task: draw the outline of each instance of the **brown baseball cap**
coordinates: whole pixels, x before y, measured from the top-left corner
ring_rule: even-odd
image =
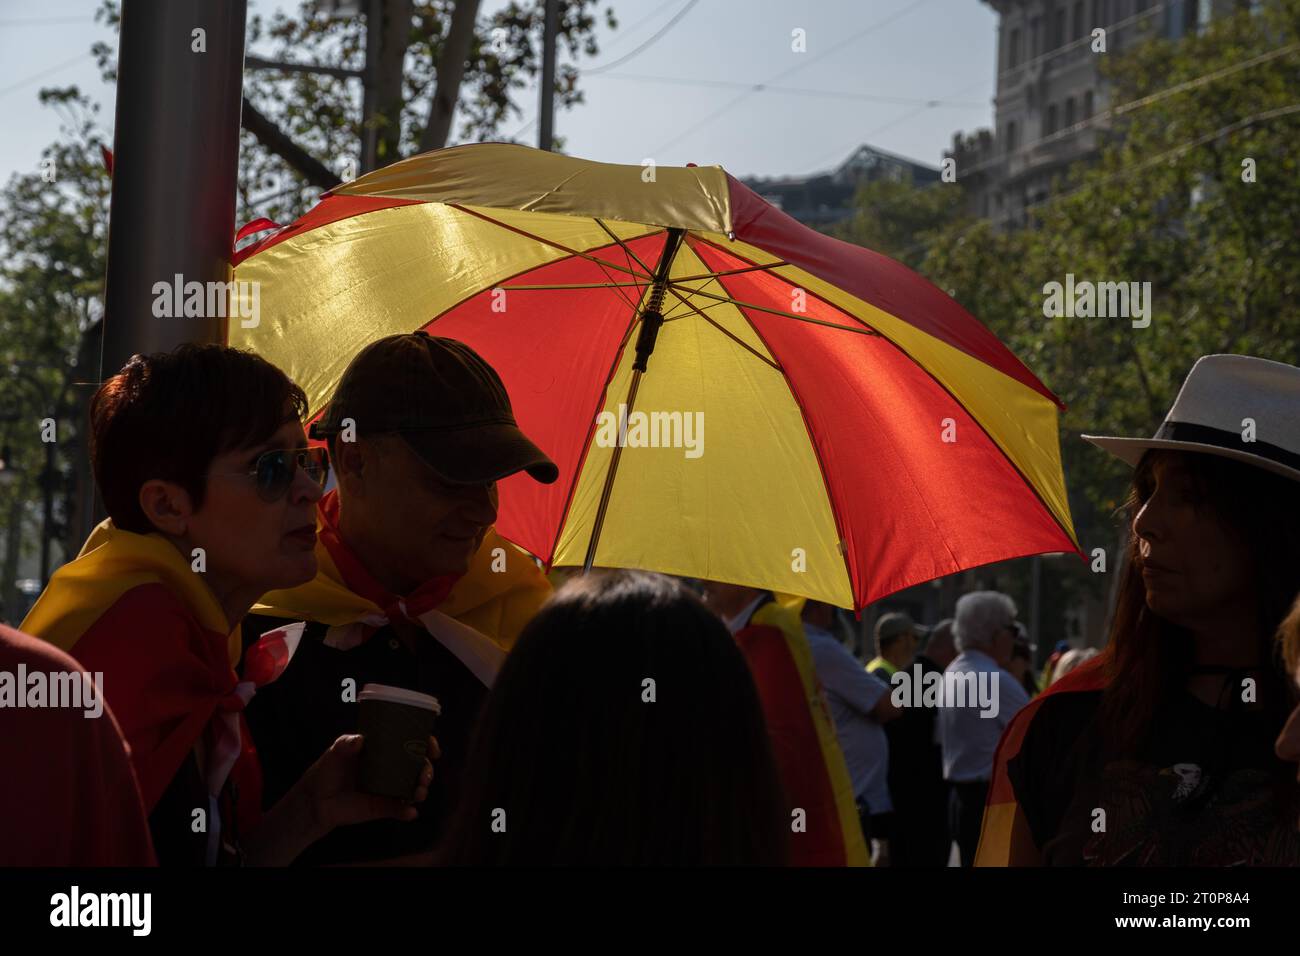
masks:
[[[387,336],[364,347],[349,364],[324,415],[310,427],[311,438],[327,439],[341,432],[345,418],[354,420],[358,436],[397,432],[442,480],[452,484],[486,484],[522,470],[541,483],[553,483],[558,477],[558,466],[518,428],[505,387],[494,369],[464,342],[420,332]]]

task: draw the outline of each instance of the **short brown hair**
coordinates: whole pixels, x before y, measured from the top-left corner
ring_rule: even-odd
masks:
[[[109,516],[118,528],[142,534],[155,530],[139,505],[139,489],[148,480],[159,479],[176,482],[190,495],[196,509],[203,505],[207,471],[216,456],[236,448],[252,447],[270,438],[286,421],[303,418],[308,405],[303,391],[275,366],[255,354],[223,346],[185,344],[170,352],[133,356],[122,369],[99,388],[90,405],[90,449],[94,476]]]

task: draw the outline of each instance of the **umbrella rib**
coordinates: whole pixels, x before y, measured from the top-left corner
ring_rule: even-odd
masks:
[[[690,303],[680,295],[676,295],[680,302],[665,313],[665,321],[672,320],[683,317],[672,314],[677,311],[681,304],[688,304],[698,312],[700,312],[699,308]],[[710,283],[716,284],[723,294],[727,293],[726,287],[718,280],[716,275],[697,277],[704,280],[706,286]],[[704,308],[716,308],[726,303],[719,301]],[[688,247],[698,256],[693,244],[688,243]],[[690,289],[691,292],[699,291],[699,289]],[[672,283],[680,280],[671,280]],[[670,284],[667,288],[672,288]]]
[[[783,372],[781,366],[758,351],[731,332],[720,325],[692,303],[688,301],[675,289],[669,286],[668,290],[679,299],[682,303],[692,310],[707,322],[760,360],[779,372]]]
[[[686,299],[681,296],[676,290],[672,290],[677,296],[680,301],[669,309],[664,315],[664,321],[672,321],[685,317],[685,313],[679,315],[675,314],[682,304],[686,303]],[[718,308],[729,303],[717,301],[704,306],[704,309],[713,308]],[[699,311],[699,307],[692,304],[692,307]],[[699,290],[689,290],[693,293]],[[719,284],[721,288],[726,289]],[[672,289],[669,285],[667,288]]]
[[[613,285],[615,290],[625,302],[634,317],[638,314],[638,303],[633,301],[630,296],[623,291],[619,284],[615,283]],[[643,288],[643,284],[634,281],[626,284],[636,286],[638,290],[638,301],[644,297]],[[597,263],[603,274],[612,281],[612,276],[604,267]]]
[[[815,292],[806,290],[808,295],[822,302],[851,319],[860,322],[867,334],[875,335],[885,338],[882,334],[858,315],[846,308],[830,301]],[[691,247],[699,257],[699,250],[695,247],[702,244],[718,252],[728,252],[707,238],[697,238]],[[793,315],[789,313],[776,313],[805,321],[818,322],[805,316]],[[848,328],[841,326],[834,326],[847,331],[860,331],[854,328]],[[727,253],[735,256],[742,261],[750,261],[745,258],[734,253]],[[783,281],[791,281],[784,276],[779,276]],[[785,264],[797,269],[795,265],[787,262]],[[731,274],[735,274],[741,270],[733,270]],[[725,275],[729,273],[715,273],[715,275]]]
[[[626,255],[636,262],[647,276],[653,276],[653,270],[646,266],[631,248],[621,239],[604,223],[602,219],[593,217],[594,221],[620,246]]]
[[[572,249],[561,244],[513,226],[504,223],[485,215],[456,204],[450,204],[453,208],[513,232],[596,264],[608,278],[612,279],[606,267],[634,276],[638,275],[630,266],[624,267],[601,259],[595,256]],[[613,287],[635,315],[638,307],[620,288]]]
[[[640,288],[643,284],[635,282],[608,282],[606,283],[541,284],[519,285],[503,285],[498,288],[510,290],[556,290],[579,289],[610,288],[634,286]]]
[[[603,220],[597,217],[592,218],[597,223],[607,235],[617,243],[624,254],[630,272],[632,260],[636,262],[647,276],[652,276],[653,272],[640,258],[630,246],[616,235],[606,224]],[[639,305],[631,303],[629,299],[629,305],[633,311],[634,315],[639,313]],[[640,290],[640,299],[644,301],[645,295],[643,286]]]
[[[728,276],[757,271],[765,271],[792,265],[788,262],[784,260],[765,265],[756,265],[730,270],[693,276],[680,277],[672,281],[679,283],[689,281],[712,280],[722,276]]]
[[[569,254],[593,262],[600,266],[607,267],[635,276],[640,275],[634,270],[568,247],[562,244],[492,218],[463,206],[455,204],[447,204],[459,211],[493,224],[499,227]],[[652,279],[650,275],[640,276],[645,279]]]
[[[831,322],[793,313],[710,293],[700,289],[689,289],[690,294],[699,295],[729,303],[741,308],[748,308],[805,322],[862,335],[879,336],[880,332],[867,328],[857,328],[844,326]]]
[[[848,555],[850,539],[849,530],[831,488],[826,463],[815,437],[803,403],[788,372],[782,367],[780,371],[804,425],[805,431],[821,480],[826,501],[832,515],[838,540],[837,544],[843,561],[844,570],[849,587],[851,604],[857,609],[858,599],[854,584],[854,569]],[[765,347],[771,350],[771,346],[761,331],[749,316],[741,311],[741,316]],[[719,283],[726,292],[726,285]]]

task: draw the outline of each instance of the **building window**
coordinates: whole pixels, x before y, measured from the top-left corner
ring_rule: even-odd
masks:
[[[1084,93],[1083,100],[1083,119],[1087,120],[1092,118],[1094,106],[1094,96],[1093,91],[1089,90]]]
[[[1072,96],[1066,100],[1064,108],[1064,126],[1068,128],[1073,126],[1075,122],[1075,101]]]
[[[1064,4],[1053,11],[1052,26],[1052,48],[1057,49],[1064,45],[1065,41],[1065,36],[1067,16],[1067,11]]]
[[[1021,56],[1020,46],[1021,38],[1020,30],[1015,28],[1010,31],[1008,47],[1008,58],[1007,69],[1013,69],[1019,65]]]
[[[1049,136],[1053,134],[1057,131],[1057,108],[1056,104],[1050,104],[1046,110],[1044,130],[1044,136]]]
[[[1084,4],[1083,0],[1076,0],[1073,11],[1073,34],[1076,38],[1080,38],[1089,35],[1090,31],[1085,27],[1084,18]]]
[[[1018,145],[1017,138],[1017,126],[1016,122],[1012,121],[1007,124],[1006,131],[1006,151],[1009,155],[1016,150]]]
[[[1030,20],[1029,29],[1029,54],[1032,58],[1042,52],[1041,47],[1041,41],[1040,18],[1035,17]]]

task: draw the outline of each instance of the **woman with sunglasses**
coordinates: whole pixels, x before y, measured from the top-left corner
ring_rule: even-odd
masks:
[[[78,558],[58,571],[24,623],[25,630],[71,653],[87,671],[102,673],[102,690],[130,745],[158,859],[163,863],[286,863],[338,825],[381,818],[414,819],[413,806],[356,792],[353,782],[361,738],[341,736],[279,803],[262,813],[258,760],[241,711],[258,686],[277,677],[287,658],[270,654],[244,683],[237,676],[241,620],[262,593],[307,582],[315,575],[315,509],[328,473],[327,452],[307,446],[302,424],[306,396],[281,371],[255,355],[218,346],[183,346],[173,352],[135,357],[96,392],[90,407],[91,464],[109,518],[94,531]],[[423,800],[433,770],[428,764],[416,800]]]

